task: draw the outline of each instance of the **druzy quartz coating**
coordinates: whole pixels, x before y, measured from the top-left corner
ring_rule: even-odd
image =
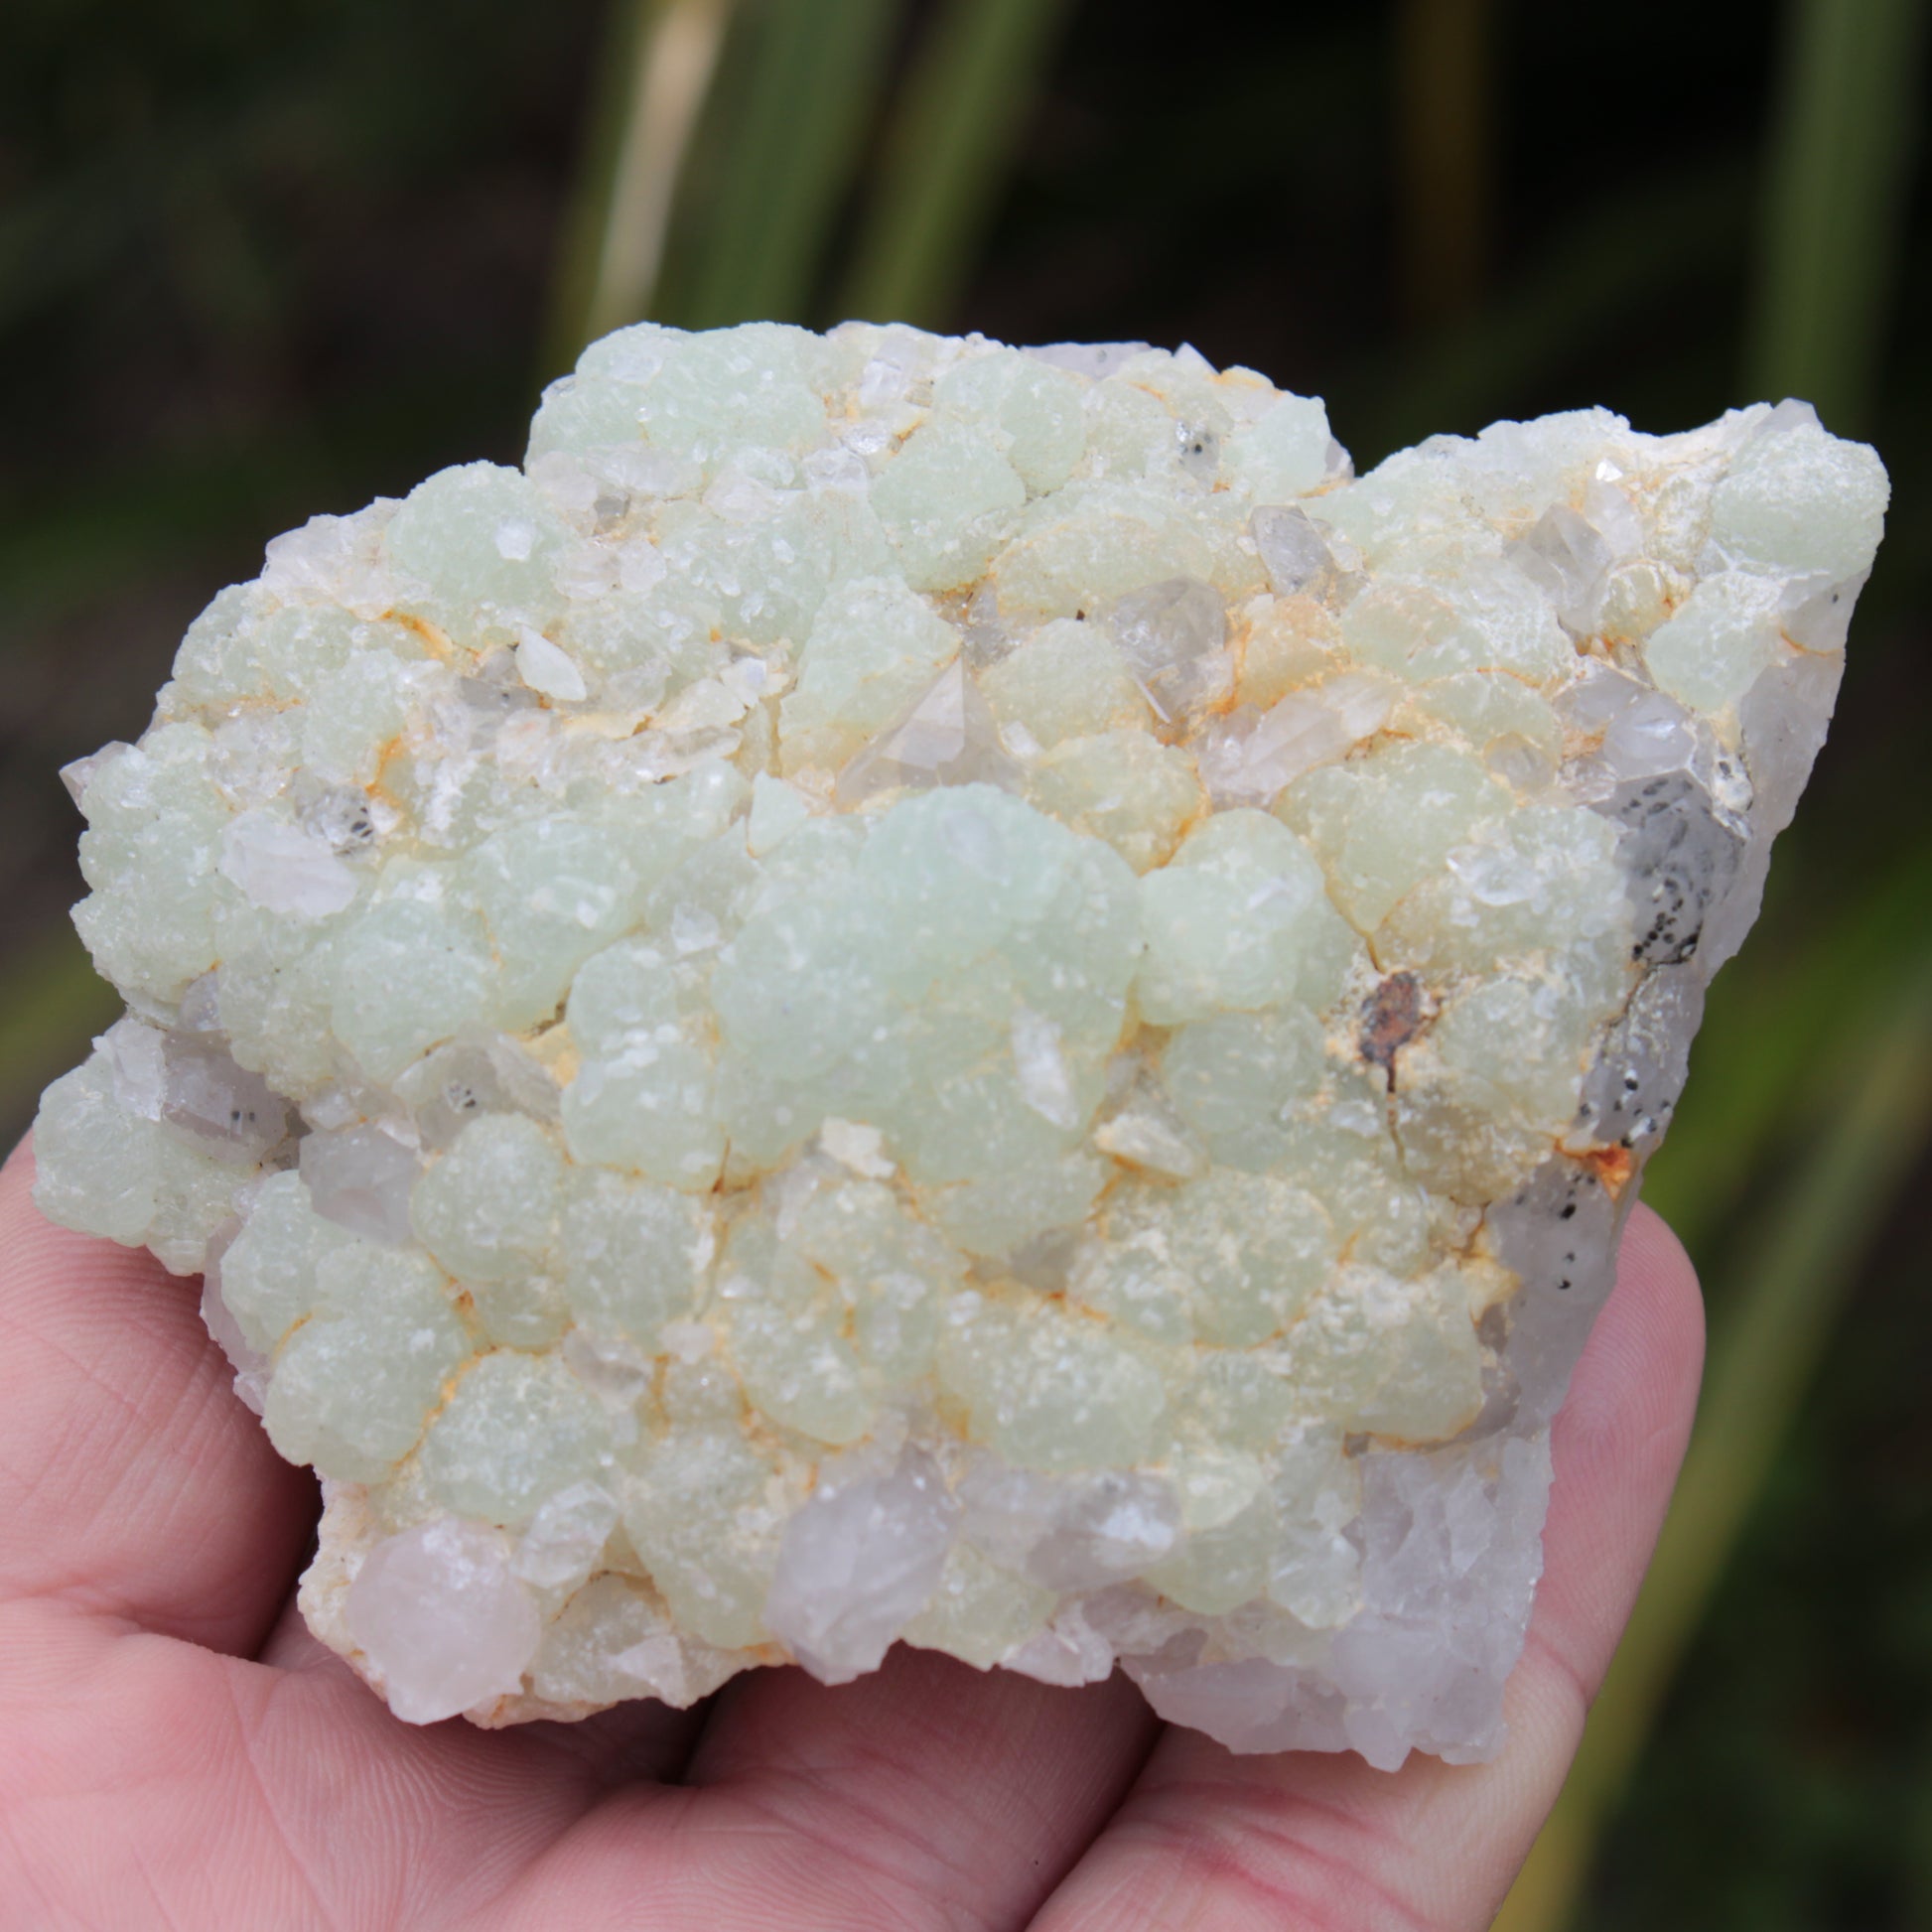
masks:
[[[1539,1571],[1550,1422],[1608,1281],[1619,1220],[1674,1106],[1709,975],[1737,947],[1831,713],[1850,611],[1882,530],[1884,471],[1791,402],[1659,439],[1598,409],[1432,441],[1355,480],[1318,401],[1139,345],[1032,349],[857,325],[615,334],[544,395],[522,471],[476,463],[282,538],[190,628],[147,735],[69,769],[86,824],[80,930],[128,1012],[42,1103],[38,1199],[48,1215],[205,1273],[205,1313],[280,1452],[322,1472],[327,1511],[301,1601],[311,1626],[412,1722],[575,1717],[640,1695],[688,1705],[748,1666],[793,1660],[830,1683],[873,1670],[896,1640],[1067,1685],[1127,1669],[1159,1713],[1237,1748],[1489,1755]]]

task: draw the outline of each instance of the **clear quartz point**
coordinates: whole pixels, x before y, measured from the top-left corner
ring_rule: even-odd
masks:
[[[847,807],[894,789],[986,783],[1013,788],[1020,768],[1002,746],[997,721],[961,658],[953,661],[902,718],[857,757],[839,776],[835,798]]]
[[[317,1214],[368,1240],[394,1246],[410,1239],[409,1195],[421,1169],[417,1154],[379,1127],[365,1123],[330,1132],[312,1132],[303,1138],[299,1153],[299,1170]]]
[[[284,1140],[288,1130],[288,1104],[271,1090],[262,1076],[239,1067],[218,1039],[176,1031],[164,1036],[161,1119],[193,1137],[224,1162],[253,1165]]]
[[[1068,343],[1028,347],[1024,353],[1039,361],[1082,375],[1096,378],[1111,374],[1123,364],[1149,348],[1145,343],[1085,344]]]
[[[1227,633],[1226,611],[1214,587],[1195,579],[1177,578],[1126,595],[1105,608],[1100,621],[1163,722],[1179,724],[1223,695],[1230,681],[1229,668],[1222,653]]]
[[[86,789],[98,773],[129,749],[123,742],[113,741],[94,753],[70,761],[60,769],[59,774],[66,789],[76,806],[83,806]]]
[[[1277,595],[1323,597],[1331,595],[1341,572],[1323,534],[1307,512],[1296,507],[1266,506],[1256,510],[1251,520],[1251,531],[1262,562]]]
[[[363,1652],[382,1675],[389,1702],[399,1716],[414,1724],[437,1723],[515,1687],[537,1647],[542,1627],[534,1599],[511,1570],[509,1549],[501,1534],[482,1524],[443,1518],[402,1532],[376,1546],[358,1573],[346,1602],[347,1622]]]
[[[1303,773],[1337,760],[1384,726],[1395,704],[1395,690],[1384,681],[1358,673],[1347,673],[1286,696],[1263,714],[1242,708],[1211,725],[1203,737],[1200,767],[1203,782],[1217,805],[1267,805]]]
[[[956,1532],[960,1511],[933,1459],[920,1450],[906,1450],[889,1473],[825,1485],[795,1518],[778,1555],[765,1616],[813,1674],[828,1684],[842,1683],[877,1668],[891,1642],[929,1599]]]
[[[1597,528],[1564,504],[1550,507],[1527,534],[1508,546],[1509,559],[1550,597],[1562,624],[1574,634],[1587,635],[1594,627],[1599,600],[1614,557]]]
[[[421,1146],[439,1152],[452,1146],[465,1126],[483,1113],[515,1111],[516,1105],[487,1046],[456,1042],[437,1049],[398,1079],[396,1091],[410,1109]]]

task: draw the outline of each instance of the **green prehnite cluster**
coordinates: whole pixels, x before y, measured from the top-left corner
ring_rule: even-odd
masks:
[[[302,1596],[312,1626],[413,1721],[576,1716],[641,1694],[689,1704],[747,1665],[792,1660],[841,1682],[902,1640],[1067,1684],[1129,1668],[1160,1711],[1241,1747],[1487,1754],[1537,1576],[1549,1423],[1601,1294],[1635,1174],[1669,1119],[1709,974],[1738,944],[1830,715],[1849,613],[1882,530],[1883,469],[1790,402],[1660,439],[1596,410],[1430,442],[1355,480],[1319,402],[1141,345],[1026,349],[872,326],[682,333],[642,325],[600,342],[543,397],[522,471],[476,463],[285,537],[190,628],[147,735],[70,767],[90,892],[75,919],[128,1013],[45,1098],[36,1134],[43,1211],[206,1276],[205,1312],[279,1450],[325,1477],[324,1543]]]

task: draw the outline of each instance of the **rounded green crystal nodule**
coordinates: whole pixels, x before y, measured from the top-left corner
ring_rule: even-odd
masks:
[[[749,1665],[795,1661],[831,1683],[874,1669],[895,1640],[1071,1685],[1126,1667],[1160,1713],[1239,1748],[1489,1755],[1539,1567],[1550,1422],[1607,1281],[1628,1184],[1671,1114],[1709,974],[1737,946],[1831,712],[1850,608],[1879,539],[1887,484],[1876,459],[1788,402],[1660,439],[1596,410],[1433,441],[1355,480],[1320,405],[1183,349],[1009,346],[871,326],[681,333],[642,324],[596,344],[542,401],[522,471],[476,463],[284,537],[190,628],[148,734],[69,769],[86,824],[80,930],[128,1012],[42,1102],[38,1200],[49,1216],[207,1273],[205,1311],[278,1449],[324,1476],[323,1541],[300,1599],[311,1626],[412,1722],[577,1717],[631,1696],[688,1704]]]

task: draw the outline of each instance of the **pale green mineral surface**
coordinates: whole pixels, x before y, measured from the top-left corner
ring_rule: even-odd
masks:
[[[1877,459],[1789,403],[1656,439],[1599,410],[1433,441],[1355,481],[1319,404],[1185,351],[1011,347],[873,327],[681,334],[640,325],[595,345],[542,401],[522,472],[478,463],[283,538],[190,628],[148,734],[69,770],[86,822],[80,930],[129,1012],[42,1104],[38,1199],[48,1215],[207,1273],[206,1311],[279,1450],[322,1471],[329,1507],[302,1602],[313,1627],[411,1719],[574,1716],[640,1694],[688,1704],[748,1665],[794,1659],[831,1682],[873,1669],[895,1639],[1071,1684],[1126,1666],[1162,1713],[1243,1747],[1486,1755],[1538,1574],[1549,1421],[1603,1291],[1620,1212],[1675,1101],[1706,979],[1738,942],[1829,717],[1851,606],[1878,542],[1887,484]]]

